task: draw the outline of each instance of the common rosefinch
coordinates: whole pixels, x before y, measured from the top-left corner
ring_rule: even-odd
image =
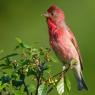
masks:
[[[69,28],[65,22],[65,19],[63,11],[55,5],[51,5],[53,6],[50,6],[48,10],[43,14],[46,18],[47,24],[48,25],[49,37],[50,44],[53,50],[60,60],[65,63],[65,65],[70,67],[73,71],[75,75],[75,77],[77,80],[78,86],[78,90],[86,89],[86,90],[88,89],[83,79],[83,75],[82,72],[83,68],[82,64],[82,60],[78,46],[78,45],[73,33],[71,32]]]

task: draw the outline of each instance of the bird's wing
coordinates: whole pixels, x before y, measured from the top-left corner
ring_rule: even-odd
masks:
[[[72,31],[71,33],[71,31],[68,27],[68,32],[69,32],[71,36],[71,40],[76,49],[78,53],[81,66],[82,71],[83,70],[83,66],[82,63],[83,63],[82,59],[78,45],[74,35]]]

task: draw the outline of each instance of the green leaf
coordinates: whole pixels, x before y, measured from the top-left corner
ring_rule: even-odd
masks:
[[[32,50],[32,55],[39,55],[40,53],[38,49],[34,48]]]
[[[36,90],[36,86],[35,83],[31,82],[29,86],[28,85],[28,89],[30,92],[34,92]]]
[[[26,61],[25,59],[22,63],[21,61],[22,65],[28,65],[29,61],[27,58]]]
[[[53,56],[50,56],[50,60],[55,63],[57,63],[57,59]]]
[[[52,70],[52,66],[49,64],[48,64],[44,67],[44,71],[45,75],[46,73],[50,74]]]
[[[21,45],[17,45],[15,48],[15,50],[21,47],[19,46]]]
[[[5,62],[8,66],[11,62],[9,58],[6,58]]]
[[[70,92],[71,88],[71,84],[68,78],[65,76],[64,79],[65,77],[64,81],[66,86],[67,91]]]
[[[17,53],[14,53],[10,54],[0,59],[0,60],[4,60],[3,59],[11,57],[16,56],[19,54]]]
[[[14,94],[12,95],[23,95],[24,93],[20,90],[15,90],[14,88],[13,92]]]
[[[23,47],[27,49],[31,48],[29,47],[31,46],[27,46],[29,45],[23,43]]]
[[[0,90],[1,90],[6,87],[9,85],[7,83],[3,84],[2,85],[2,81],[0,81]]]
[[[30,49],[30,46],[26,45],[28,44],[20,43],[19,45],[21,48]]]
[[[2,81],[0,81],[0,90],[2,90]]]
[[[44,83],[40,85],[38,89],[38,95],[46,95],[47,93],[47,85],[45,85]]]
[[[62,77],[58,83],[57,86],[57,90],[59,95],[62,95],[64,92],[64,78]]]
[[[44,48],[49,52],[52,50],[49,48]]]
[[[16,41],[19,43],[22,43],[22,40],[20,38],[16,37]]]
[[[14,79],[19,79],[19,77],[18,73],[16,73],[12,72],[14,73],[10,76]]]
[[[27,74],[27,76],[34,75],[36,75],[36,73],[33,69],[32,71],[32,68],[29,68]]]
[[[21,39],[17,37],[16,39],[19,44],[20,45],[17,45],[15,49],[19,48],[20,47],[28,49],[31,47],[29,46],[28,45],[23,43]]]

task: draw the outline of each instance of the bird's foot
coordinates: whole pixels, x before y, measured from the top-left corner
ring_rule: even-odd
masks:
[[[65,71],[66,67],[67,66],[63,66],[63,73]]]
[[[63,72],[67,72],[69,70],[70,66],[71,65],[64,65],[63,68]]]

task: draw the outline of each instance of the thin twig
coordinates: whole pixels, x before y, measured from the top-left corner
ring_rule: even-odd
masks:
[[[40,71],[36,76],[37,84],[36,88],[35,95],[38,95],[38,89],[40,85],[40,80],[41,76]]]
[[[51,77],[52,78],[56,77],[62,74],[62,73],[65,74],[69,69],[69,67],[65,69],[65,70],[58,73]],[[48,80],[50,79],[46,80],[47,83]]]
[[[62,75],[63,78],[64,76],[63,75],[68,71],[70,67],[67,68],[63,71],[62,71],[51,77],[52,78],[56,77],[60,75]],[[47,94],[48,95],[48,93],[52,91],[54,86],[52,86],[48,89]],[[60,81],[60,77],[56,83],[56,84]],[[48,80],[50,79],[46,80],[47,83]]]
[[[37,83],[35,95],[38,95],[38,90],[40,83],[40,79],[37,79]]]

